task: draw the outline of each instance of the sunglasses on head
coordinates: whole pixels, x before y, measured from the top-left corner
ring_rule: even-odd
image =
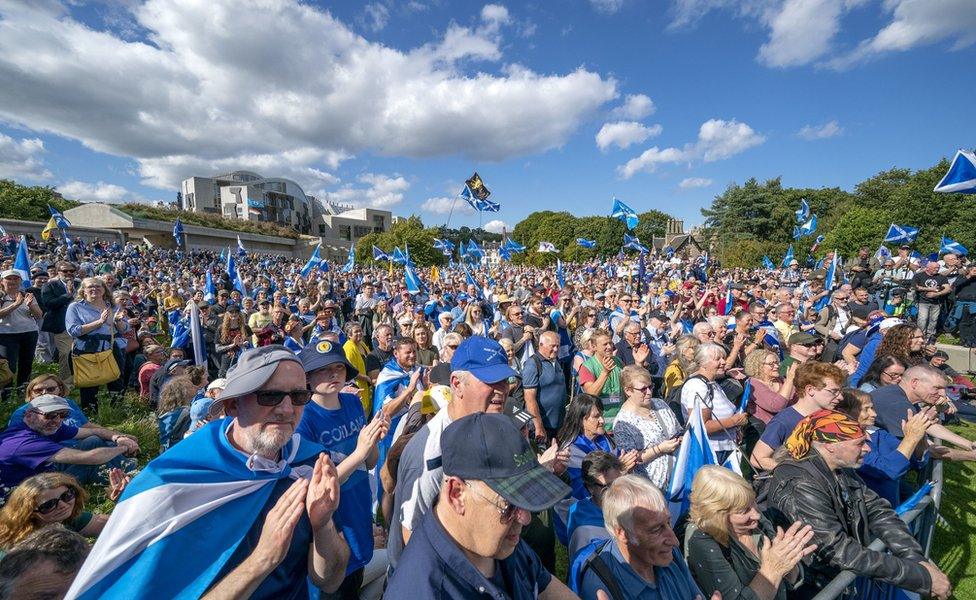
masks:
[[[290,397],[291,401],[294,406],[302,406],[306,404],[311,400],[312,393],[309,389],[297,389],[288,391],[270,390],[263,390],[255,392],[257,403],[262,406],[269,407],[277,406],[283,402],[286,397]]]
[[[76,498],[76,493],[73,489],[69,488],[57,498],[53,498],[37,506],[36,511],[41,514],[47,514],[55,510],[60,502],[68,503]]]

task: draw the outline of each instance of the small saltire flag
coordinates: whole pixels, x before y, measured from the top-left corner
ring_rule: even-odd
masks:
[[[236,265],[236,261],[233,255],[228,248],[226,257],[227,259],[227,273],[230,281],[233,287],[240,292],[243,296],[247,296],[246,288]]]
[[[460,192],[459,197],[469,204],[471,207],[480,212],[498,212],[500,209],[500,204],[487,199],[492,194],[476,171],[472,177],[466,180],[464,188]]]
[[[376,261],[384,260],[385,261],[390,261],[391,257],[386,253],[377,247],[378,246],[372,245],[373,256],[373,260]]]
[[[21,236],[14,264],[13,269],[18,271],[21,275],[23,288],[30,287],[31,283],[30,274],[30,263],[28,251],[28,245],[25,236]]]
[[[71,223],[66,219],[60,211],[48,204],[48,208],[52,218],[55,222],[57,228],[62,229],[67,229],[71,227]]]
[[[774,270],[775,266],[769,257],[764,255],[762,258],[762,264],[764,269],[770,270]]]
[[[799,227],[800,232],[803,237],[811,235],[816,232],[817,226],[817,215],[814,214],[805,222]]]
[[[919,228],[903,225],[899,225],[892,223],[884,238],[884,242],[889,243],[909,244],[914,242],[919,232]]]
[[[795,211],[797,223],[802,223],[808,220],[810,213],[810,207],[808,201],[805,199],[801,199],[801,203],[800,208]]]
[[[565,277],[562,266],[561,260],[557,258],[556,276],[558,284],[561,289],[565,287]]]
[[[212,274],[209,268],[206,274],[206,278],[204,300],[208,302],[213,302],[216,298],[216,289],[213,280]]]
[[[402,251],[399,247],[395,247],[393,251],[390,256],[391,261],[397,264],[404,265],[410,264],[411,265],[413,264],[409,257],[409,249]]]
[[[178,217],[174,224],[172,234],[176,242],[178,247],[182,247],[184,242],[184,234],[185,236],[183,225],[180,219]]]
[[[512,238],[508,238],[503,246],[511,252],[515,253],[519,253],[523,252],[527,249]]]
[[[543,241],[544,242],[540,242],[538,247],[537,252],[542,253],[558,253],[558,250],[552,243]]]
[[[628,230],[633,230],[638,224],[639,218],[636,212],[628,206],[614,197],[613,202],[612,211],[610,216],[619,219],[624,222]]]
[[[404,265],[405,275],[405,282],[408,293],[415,294],[421,293],[422,285],[419,278],[414,270],[413,266],[410,262]]]
[[[945,254],[950,253],[963,255],[964,256],[968,255],[968,249],[961,244],[943,235],[941,239],[940,253]]]
[[[321,244],[318,244],[309,259],[300,272],[302,277],[306,277],[322,262],[320,254],[321,248]]]
[[[243,244],[241,240],[239,235],[237,235],[237,254],[240,256],[245,256],[247,253],[246,249]]]
[[[664,254],[669,258],[673,257],[675,253],[675,249],[671,246],[669,245],[664,248]]]
[[[433,244],[434,248],[439,250],[446,256],[450,256],[453,252],[455,248],[454,244],[448,240],[443,240],[435,238]]]
[[[794,253],[793,246],[791,243],[782,262],[782,267],[788,267],[790,263],[794,260]]]
[[[479,260],[485,256],[484,252],[477,244],[474,239],[470,239],[465,254]]]
[[[343,273],[347,273],[352,272],[355,264],[355,247],[354,245],[349,248],[347,257],[347,261],[343,267],[342,270]]]
[[[900,516],[915,508],[924,497],[930,493],[934,486],[932,482],[930,481],[924,484],[911,496],[894,509],[896,514]]]
[[[734,304],[734,298],[732,294],[732,282],[730,281],[727,286],[727,289],[723,309],[721,312],[722,315],[728,315],[732,309]]]
[[[748,406],[749,398],[751,394],[751,378],[747,378],[744,386],[740,403],[738,408],[738,412],[742,413],[746,412]]]
[[[507,261],[512,261],[512,250],[504,246],[501,246],[498,251],[500,258]]]
[[[579,246],[590,249],[596,247],[596,240],[588,240],[584,238],[577,238],[576,241]]]
[[[636,250],[642,253],[648,252],[648,249],[642,245],[640,243],[639,239],[635,236],[631,236],[625,232],[624,237],[624,243],[622,247]]]
[[[886,246],[882,244],[879,247],[874,256],[874,257],[879,263],[883,265],[886,260],[892,258],[892,255],[890,251]]]
[[[976,154],[972,151],[958,150],[946,174],[934,188],[934,192],[945,193],[953,192],[967,194],[976,194]]]

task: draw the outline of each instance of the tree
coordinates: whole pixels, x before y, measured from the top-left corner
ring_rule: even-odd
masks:
[[[80,203],[64,199],[54,188],[47,186],[26,186],[7,179],[0,179],[0,205],[3,217],[13,219],[47,222],[51,216],[47,206],[51,206],[62,212],[80,205]]]

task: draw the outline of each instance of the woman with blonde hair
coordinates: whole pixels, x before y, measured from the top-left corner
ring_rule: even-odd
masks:
[[[793,362],[790,366],[784,379],[779,376],[780,361],[777,354],[767,349],[756,349],[747,355],[744,364],[744,370],[749,379],[751,391],[748,402],[747,410],[748,414],[761,421],[762,425],[768,424],[773,417],[789,405],[794,394],[794,382],[796,371],[800,363]]]
[[[700,468],[693,481],[686,548],[688,566],[702,591],[708,598],[717,590],[725,600],[786,600],[788,591],[802,581],[799,561],[816,550],[816,545],[809,544],[815,534],[812,527],[796,522],[785,532],[780,528],[775,529],[757,508],[755,492],[743,478],[729,469],[714,464]]]
[[[682,335],[675,343],[674,357],[666,368],[663,376],[664,384],[662,392],[662,396],[667,399],[673,390],[680,388],[687,376],[691,375],[691,369],[695,354],[702,341],[692,335]]]
[[[89,423],[88,419],[81,409],[72,399],[68,398],[69,388],[56,374],[42,374],[32,379],[26,387],[25,403],[15,410],[10,417],[8,426],[13,426],[23,422],[23,416],[29,408],[29,402],[38,396],[50,394],[64,398],[69,406],[69,416],[62,422],[75,427],[80,427]],[[69,446],[74,440],[67,440]]]
[[[114,304],[111,292],[103,280],[93,277],[86,277],[79,286],[76,301],[69,304],[65,314],[65,329],[74,339],[72,354],[92,354],[111,349],[120,374],[124,363],[122,351],[127,342],[119,336],[129,330],[129,324],[124,312]],[[87,410],[95,409],[97,393],[100,386],[79,387],[80,397],[80,405]],[[120,376],[116,381],[109,382],[106,386],[110,392],[123,393],[125,385]]]
[[[90,513],[84,510],[89,495],[73,476],[60,472],[49,472],[33,476],[20,483],[11,493],[6,503],[0,511],[0,552],[6,552],[36,531],[49,525],[58,524],[87,537],[98,536],[108,519],[107,515]],[[110,496],[113,500],[118,497],[128,480],[117,468],[110,475],[111,485]]]
[[[357,320],[349,320],[345,325],[344,329],[347,339],[342,347],[344,355],[349,362],[359,373],[355,380],[355,384],[359,391],[359,396],[364,408],[365,414],[371,414],[372,396],[370,381],[366,373],[366,357],[370,352],[364,341],[364,331],[362,325]]]

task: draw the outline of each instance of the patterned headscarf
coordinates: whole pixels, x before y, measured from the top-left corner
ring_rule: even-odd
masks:
[[[833,443],[862,438],[866,435],[865,430],[854,420],[842,413],[825,409],[815,412],[802,419],[784,444],[793,458],[798,460],[804,458],[810,453],[813,442]]]

